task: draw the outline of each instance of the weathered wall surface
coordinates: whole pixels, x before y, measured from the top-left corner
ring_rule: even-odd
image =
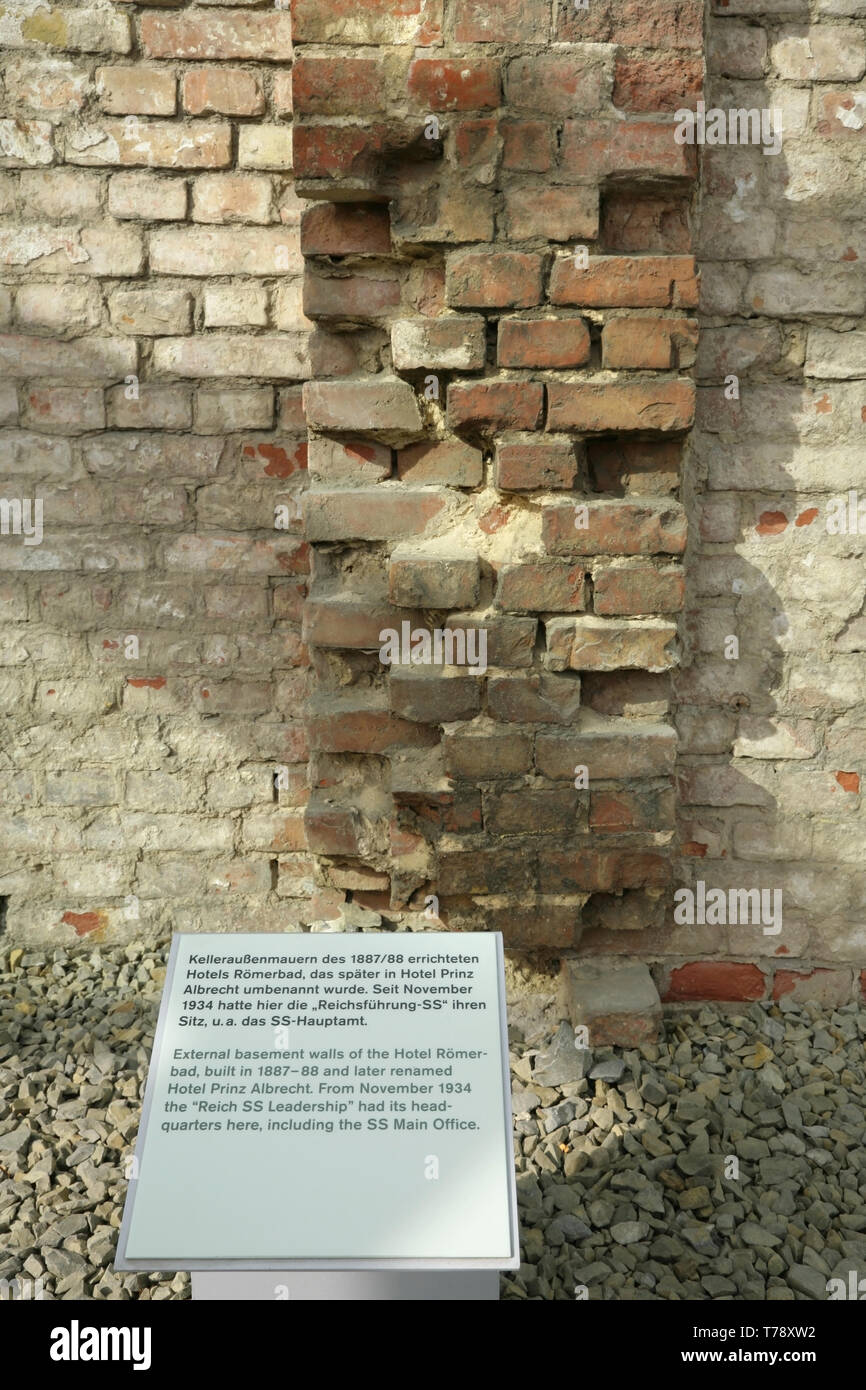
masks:
[[[3,724],[0,884],[10,935],[17,940],[111,940],[208,925],[290,927],[303,919],[310,881],[303,834],[306,741],[300,715],[307,688],[299,619],[308,566],[298,503],[306,463],[300,380],[352,367],[342,343],[332,358],[301,312],[298,202],[291,181],[291,17],[270,7],[146,7],[126,3],[56,7],[27,3],[1,9],[4,116],[0,123],[2,460],[2,498],[42,502],[44,535],[39,545],[9,531],[0,538]],[[275,791],[274,768],[287,769]]]
[[[313,382],[306,389],[311,485],[304,499],[314,577],[303,630],[320,678],[310,729],[313,792],[306,824],[335,915],[358,905],[385,913],[429,913],[451,928],[496,927],[513,947],[575,948],[587,926],[624,933],[663,917],[673,830],[675,733],[667,716],[687,527],[679,496],[682,439],[693,419],[697,289],[688,229],[697,153],[673,139],[673,110],[698,98],[702,77],[700,6],[680,3],[653,11],[598,3],[583,12],[543,0],[511,5],[423,0],[407,7],[300,0],[295,6],[295,171],[300,194],[322,201],[302,216],[306,313],[365,346],[372,358],[357,385]],[[381,650],[381,632],[481,631],[487,640],[486,668],[414,649]]]
[[[832,500],[856,488],[862,429],[864,23],[859,0],[778,0],[778,10],[736,0],[706,16],[697,0],[574,4],[569,0],[295,0],[294,10],[262,3],[40,5],[33,0],[0,13],[4,102],[0,133],[0,468],[4,718],[0,890],[11,940],[126,940],[172,929],[392,925],[499,928],[513,947],[651,962],[667,997],[759,997],[791,987],[849,997],[864,959],[859,783],[863,728],[862,548],[858,534],[828,532]],[[782,110],[783,149],[678,144],[675,111],[706,107]],[[781,889],[784,925],[675,923],[671,891],[701,881],[710,889]],[[486,665],[407,664],[405,650],[382,659],[380,632],[485,634]],[[40,498],[43,537],[24,533]]]
[[[736,924],[674,928],[665,948],[681,954],[678,969],[661,980],[673,995],[751,998],[790,990],[848,1000],[866,957],[863,859],[866,837],[860,791],[866,736],[866,656],[864,538],[848,520],[848,490],[862,494],[866,404],[864,161],[866,30],[863,5],[854,0],[822,0],[810,10],[804,0],[733,0],[708,15],[708,107],[780,111],[784,134],[779,154],[733,145],[704,149],[698,253],[702,271],[702,325],[698,367],[698,421],[692,438],[687,620],[691,664],[677,674],[682,862],[678,882],[781,892],[781,931]],[[738,638],[738,657],[724,656],[728,637]],[[712,964],[714,955],[740,964]],[[843,533],[836,526],[844,502]]]

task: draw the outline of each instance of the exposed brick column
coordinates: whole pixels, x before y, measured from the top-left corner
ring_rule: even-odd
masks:
[[[673,821],[674,730],[667,717],[687,526],[679,497],[681,446],[693,419],[696,283],[688,230],[695,150],[675,142],[672,113],[701,95],[701,5],[559,4],[476,0],[388,2],[294,0],[295,172],[299,194],[317,200],[303,215],[306,314],[352,340],[360,369],[348,380],[309,383],[305,390],[311,487],[304,500],[314,573],[304,626],[319,685],[309,716],[313,789],[306,825],[318,866],[320,915],[363,922],[357,904],[409,923],[436,894],[440,920],[452,928],[497,927],[515,947],[576,948],[585,927],[602,947],[608,932],[660,923]],[[482,628],[487,636],[487,672],[382,661],[380,632]]]

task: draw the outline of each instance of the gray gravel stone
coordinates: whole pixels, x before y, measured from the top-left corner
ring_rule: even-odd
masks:
[[[547,1051],[540,1052],[536,1058],[532,1074],[532,1083],[544,1086],[560,1087],[564,1084],[581,1080],[585,1077],[591,1063],[591,1054],[588,1049],[576,1048],[573,1028],[566,1022],[562,1022]]]
[[[809,1298],[823,1300],[827,1298],[827,1277],[819,1272],[803,1264],[793,1264],[788,1272],[787,1281],[791,1289]]]
[[[538,1052],[513,1028],[510,1035],[518,1197],[524,1264],[503,1277],[503,1298],[524,1300],[574,1300],[576,1284],[585,1283],[593,1300],[802,1300],[827,1298],[827,1279],[866,1271],[866,1163],[862,1155],[862,1117],[866,1102],[866,1008],[853,1004],[834,1008],[794,1005],[784,999],[733,1012],[711,1006],[667,1015],[661,1040],[630,1049],[606,1049],[604,1059],[574,1048],[571,1026],[564,1023]],[[122,1274],[111,1269],[126,1186],[122,1168],[136,1130],[166,958],[165,948],[131,947],[26,953],[13,972],[0,956],[0,1112],[0,1278],[43,1278],[49,1299],[187,1299],[187,1274]],[[25,997],[34,1007],[30,1013],[4,1007]],[[729,1173],[732,1156],[741,1162],[739,1176]]]

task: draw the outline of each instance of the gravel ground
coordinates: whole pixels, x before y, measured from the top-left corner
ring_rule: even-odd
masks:
[[[633,1049],[576,1050],[565,1023],[545,1047],[527,1047],[516,1026],[511,1031],[515,1134],[524,1264],[502,1279],[503,1299],[795,1300],[828,1298],[827,1280],[866,1270],[866,1150],[862,1147],[866,1009],[852,1005],[834,1010],[783,1002],[734,1011],[711,1007],[667,1016],[664,1042]],[[89,952],[7,952],[0,964],[0,1279],[41,1279],[44,1298],[181,1299],[189,1297],[188,1275],[117,1274],[111,1269],[125,1194],[124,1159],[132,1150],[165,970],[166,948],[134,946]]]

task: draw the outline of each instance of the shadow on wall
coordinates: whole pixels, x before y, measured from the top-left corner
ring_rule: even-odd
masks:
[[[778,154],[773,143],[704,146],[698,255],[702,273],[698,414],[688,453],[685,498],[690,517],[684,664],[673,681],[680,744],[679,795],[682,857],[674,870],[682,887],[662,951],[680,959],[657,971],[663,998],[750,999],[797,990],[805,996],[850,1000],[858,978],[850,964],[866,961],[866,930],[857,922],[865,885],[854,867],[863,843],[859,811],[859,778],[848,759],[855,713],[863,657],[839,654],[864,650],[862,620],[852,626],[866,593],[858,536],[835,538],[826,530],[829,498],[856,485],[862,414],[859,383],[820,380],[821,370],[810,362],[815,331],[850,328],[864,304],[856,251],[863,231],[843,220],[856,206],[838,164],[835,198],[828,175],[840,146],[807,131],[809,89],[711,76],[707,86],[707,127],[729,112],[750,113],[749,128],[769,118],[785,132]],[[749,56],[728,63],[729,70],[749,69]],[[798,983],[820,964],[836,968]],[[711,24],[711,40],[727,21],[714,18]]]

